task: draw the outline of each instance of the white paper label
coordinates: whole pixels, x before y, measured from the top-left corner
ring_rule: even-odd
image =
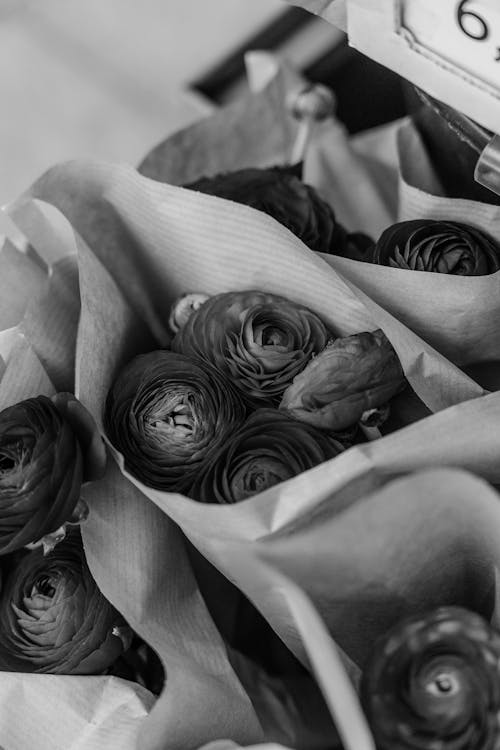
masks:
[[[444,61],[458,67],[464,72],[473,76],[500,94],[500,0],[451,0],[401,0],[401,32],[406,33],[421,47],[421,51],[428,50]]]
[[[455,108],[495,133],[500,133],[500,0],[347,0],[347,13],[349,42],[366,55],[390,68],[432,96]]]

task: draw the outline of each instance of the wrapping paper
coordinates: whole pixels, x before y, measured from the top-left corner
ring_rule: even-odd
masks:
[[[225,646],[208,613],[189,564],[179,527],[201,553],[245,592],[296,656],[306,665],[312,661],[307,642],[280,576],[263,575],[261,564],[237,565],[259,542],[265,544],[306,533],[316,519],[333,520],[341,509],[383,485],[387,478],[439,463],[465,467],[498,483],[498,396],[483,397],[484,390],[400,323],[273,220],[249,208],[175,187],[189,175],[220,171],[228,153],[240,154],[246,141],[259,153],[252,123],[243,107],[233,127],[222,148],[196,149],[196,164],[189,163],[193,131],[163,144],[150,164],[159,164],[156,179],[168,172],[169,186],[140,175],[130,167],[92,162],[74,162],[51,169],[8,212],[28,241],[26,257],[45,270],[45,278],[32,269],[37,298],[20,303],[0,338],[3,376],[0,385],[0,400],[5,404],[35,393],[52,393],[71,380],[80,399],[102,427],[103,400],[119,368],[134,354],[169,343],[167,321],[171,301],[184,292],[198,290],[213,293],[233,289],[258,288],[283,295],[314,308],[339,335],[382,327],[394,345],[416,394],[435,415],[398,433],[348,451],[340,457],[234,507],[202,506],[181,496],[151,491],[126,474],[116,452],[103,481],[86,487],[84,495],[92,511],[83,533],[89,565],[102,591],[161,657],[167,672],[166,687],[147,719],[141,715],[134,727],[141,748],[192,747],[224,736],[246,745],[266,738],[248,696],[236,676]],[[295,128],[283,125],[283,99],[272,93],[279,82],[274,81],[266,92],[256,94],[259,116],[277,124],[281,155],[289,153]],[[346,673],[356,682],[360,658],[357,645],[341,639],[336,664],[338,675]],[[196,140],[211,139],[221,120],[205,120],[196,131]],[[74,310],[77,269],[81,310]],[[261,164],[275,161],[265,146]],[[71,691],[61,683],[61,691],[70,701]],[[6,685],[19,676],[4,675]],[[53,706],[46,725],[55,721]],[[40,344],[42,330],[48,339]]]
[[[306,525],[333,489],[349,494],[353,481],[362,487],[371,471],[406,471],[438,461],[476,467],[495,479],[498,446],[490,442],[491,450],[483,457],[479,445],[485,442],[484,420],[496,418],[496,400],[476,399],[483,390],[374,303],[354,289],[276,221],[246,207],[146,179],[127,167],[81,162],[56,167],[33,188],[33,193],[59,206],[76,229],[73,246],[67,249],[78,252],[82,308],[77,349],[77,394],[102,426],[103,400],[116,373],[132,354],[152,347],[153,331],[136,312],[140,306],[159,327],[166,322],[171,301],[181,293],[197,289],[212,293],[233,289],[257,287],[287,296],[314,308],[338,334],[383,327],[396,348],[415,391],[437,415],[398,434],[354,449],[306,474],[233,507],[202,506],[181,496],[149,490],[122,470],[126,487],[137,487],[137,503],[147,503],[146,497],[180,526],[190,541],[252,600],[295,654],[304,660],[304,646],[291,621],[284,602],[271,584],[250,586],[236,577],[224,557],[225,546],[235,541],[248,542],[290,531],[291,525]],[[112,559],[104,542],[95,543],[101,528],[109,529],[113,512],[106,522],[98,517],[104,507],[111,513],[109,497],[114,479],[106,493],[106,504],[94,496],[99,486],[90,486],[87,496],[96,525],[87,529],[86,537],[91,567],[105,593],[123,611],[124,604],[111,589]],[[69,236],[64,220],[50,222],[41,210],[37,235]],[[463,425],[477,416],[483,418],[471,456],[469,440],[464,438]],[[138,272],[127,282],[122,268],[132,261]],[[119,226],[119,236],[101,231],[105,215],[108,227]],[[22,204],[16,205],[16,220],[22,230]],[[98,222],[86,209],[89,205],[102,212]],[[472,398],[468,405],[446,408]],[[166,339],[166,329],[160,330],[161,341]],[[169,574],[177,567],[170,563]]]
[[[152,707],[155,698],[140,686],[112,677],[91,677],[87,679],[49,675],[0,674],[0,741],[5,750],[25,750],[29,741],[36,741],[36,747],[54,750],[99,750],[104,747],[118,750],[135,747],[141,725]]]
[[[324,197],[337,209],[338,216],[351,228],[361,228],[377,240],[382,230],[393,222],[421,218],[450,220],[468,223],[488,233],[498,240],[500,236],[500,208],[472,201],[444,197],[418,133],[411,123],[404,121],[348,142],[339,142],[336,125],[324,133],[311,150],[308,175],[309,181],[320,186]],[[326,255],[326,261],[451,360],[460,365],[497,360],[500,356],[500,339],[495,322],[500,307],[499,296],[500,274],[471,278],[387,268]],[[360,170],[363,176],[365,201],[360,206],[368,206],[367,220],[359,219],[360,204],[351,185],[343,179],[344,173]],[[376,207],[385,194],[389,215]],[[369,198],[369,190],[379,195],[375,202]]]
[[[499,609],[498,591],[500,508],[498,493],[485,482],[462,470],[441,468],[415,472],[403,477],[385,477],[379,487],[376,482],[340,505],[334,495],[331,500],[330,516],[293,535],[284,535],[247,545],[225,546],[226,561],[244,578],[271,580],[286,603],[293,621],[304,642],[309,662],[334,717],[346,750],[373,750],[375,745],[356,696],[348,682],[338,657],[340,643],[363,664],[376,638],[402,617],[445,605],[465,606],[489,619],[498,627]],[[229,750],[230,744],[219,743],[213,750]]]
[[[333,207],[339,220],[351,231],[362,231],[376,240],[386,228],[397,221],[422,218],[465,221],[498,239],[500,235],[500,208],[491,205],[445,197],[417,132],[408,119],[351,138],[337,119],[332,119],[317,129],[305,160],[304,177]],[[324,256],[325,261],[445,356],[460,366],[500,359],[500,335],[494,322],[498,314],[500,273],[478,278],[450,277],[433,273],[415,272],[372,265],[333,256]],[[252,53],[247,56],[250,83],[258,93],[251,107],[265,127],[256,129],[252,115],[244,122],[242,103],[233,105],[231,118],[226,121],[222,112],[217,115],[217,135],[213,136],[206,123],[200,123],[161,144],[148,155],[139,169],[145,175],[170,184],[187,183],[201,176],[226,170],[284,162],[291,151],[290,146],[296,127],[283,106],[286,94],[300,88],[304,80],[267,53]],[[207,129],[210,133],[211,152],[203,153],[199,143],[205,143]],[[322,8],[307,8],[315,13]],[[193,154],[193,143],[198,144]]]
[[[253,709],[228,660],[223,642],[209,615],[195,581],[179,530],[132,486],[111,462],[104,481],[83,487],[82,496],[91,495],[92,513],[85,531],[86,554],[103,591],[131,625],[159,654],[167,670],[167,688],[159,700],[140,686],[114,677],[79,677],[2,673],[0,681],[0,745],[12,750],[23,750],[35,737],[39,750],[97,750],[105,746],[111,750],[140,748],[190,747],[225,734],[242,742],[260,740],[263,735]],[[49,396],[62,389],[74,389],[77,325],[80,312],[76,255],[56,252],[61,244],[40,242],[40,255],[32,247],[25,253],[6,241],[0,255],[8,279],[15,279],[21,268],[29,283],[30,294],[17,299],[18,288],[5,284],[4,293],[12,296],[13,306],[5,305],[0,315],[0,409],[28,397],[43,394]],[[28,216],[27,232],[34,225],[35,209]],[[46,263],[42,251],[50,247],[51,259]]]

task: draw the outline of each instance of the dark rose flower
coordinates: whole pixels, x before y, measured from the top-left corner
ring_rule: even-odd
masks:
[[[191,486],[197,473],[202,471],[213,455],[245,417],[246,410],[239,396],[228,380],[214,368],[191,360],[181,354],[162,350],[139,356],[132,360],[119,375],[108,395],[105,418],[108,435],[115,446],[124,456],[127,469],[148,486],[161,490],[181,492]]]
[[[281,297],[256,291],[223,293],[212,297],[192,314],[172,342],[172,348],[190,357],[199,358],[211,363],[228,376],[240,391],[246,402],[253,406],[278,405],[283,392],[298,372],[303,369],[311,358],[325,347],[329,337],[328,331],[318,316],[306,307],[291,302]]]
[[[312,360],[302,372],[297,375],[284,394],[280,406],[296,419],[312,424],[319,428],[336,431],[343,430],[361,420],[363,415],[386,404],[392,397],[406,386],[406,381],[398,356],[382,330],[353,335],[334,341]]]
[[[494,273],[500,269],[500,246],[486,234],[473,227],[458,222],[427,220],[416,220],[398,223],[385,230],[374,248],[372,261],[377,264],[404,269],[467,276],[479,276]]]
[[[92,578],[84,557],[83,549],[79,535],[72,533],[46,556],[40,549],[18,554],[12,566],[7,572],[0,602],[0,670],[26,672],[66,674],[99,674],[109,667],[122,652],[125,646],[123,639],[124,623],[122,618],[100,592]]]
[[[25,400],[0,412],[0,554],[6,554],[54,533],[59,537],[64,536],[63,524],[68,521],[78,521],[81,515],[80,490],[83,481],[97,478],[103,473],[105,462],[104,447],[91,417],[71,394],[59,394],[52,400],[44,396]]]
[[[373,245],[372,241],[360,233],[351,235],[338,223],[331,207],[321,199],[315,189],[303,183],[293,167],[275,167],[266,169],[250,168],[203,178],[185,187],[252,207],[269,215],[286,227],[312,250],[330,254],[350,256],[351,247]]]
[[[340,454],[347,447],[338,436],[328,435],[307,424],[295,421],[283,413],[273,409],[260,409],[253,413],[222,449],[206,472],[200,474],[190,493],[194,499],[209,503],[236,503],[289,479]]]
[[[362,699],[378,750],[435,750],[496,750],[500,745],[500,634],[494,631],[479,615],[460,608],[451,607],[438,609],[426,616],[410,618],[394,628],[377,645],[363,676]]]

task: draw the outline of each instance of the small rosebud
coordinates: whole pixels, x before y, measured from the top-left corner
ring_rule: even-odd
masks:
[[[332,92],[324,86],[311,84],[297,93],[292,94],[288,99],[288,108],[295,119],[300,123],[290,159],[291,164],[296,164],[303,161],[316,124],[332,117],[335,111],[335,98]]]
[[[316,84],[309,84],[304,88],[289,95],[287,103],[289,110],[298,121],[311,120],[319,122],[329,118],[335,113],[336,101],[334,93],[328,88],[322,85]]]
[[[175,335],[185,324],[193,312],[197,310],[209,299],[208,295],[200,293],[191,293],[183,295],[174,302],[171,308],[169,319],[169,327]]]
[[[380,426],[388,416],[388,402],[406,386],[406,379],[396,352],[382,330],[365,332],[338,339],[328,344],[294,379],[284,392],[280,407],[296,419],[312,424],[322,429],[340,431],[360,422],[368,429]]]

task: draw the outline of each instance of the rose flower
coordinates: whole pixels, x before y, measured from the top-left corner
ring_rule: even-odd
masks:
[[[338,223],[331,207],[321,199],[315,189],[301,181],[292,167],[275,167],[266,169],[250,168],[203,178],[184,187],[253,207],[269,215],[286,227],[312,250],[332,254],[350,257],[358,248],[363,251],[374,243],[371,239],[360,233],[350,234]]]
[[[397,355],[382,330],[353,335],[334,341],[312,360],[302,372],[298,374],[284,393],[280,407],[296,419],[307,422],[323,429],[338,431],[345,429],[359,421],[364,414],[387,404],[390,399],[406,386],[406,380]]]
[[[113,444],[124,455],[126,467],[140,480],[150,487],[171,492],[182,492],[191,486],[195,476],[210,460],[219,447],[225,443],[231,433],[245,418],[246,410],[237,392],[223,374],[203,363],[197,363],[178,353],[162,350],[135,357],[119,374],[108,395],[105,418],[107,432]]]
[[[500,269],[500,245],[486,234],[476,228],[457,222],[429,220],[416,220],[398,223],[385,230],[374,247],[372,261],[377,264],[404,269],[465,276],[480,276],[494,273]]]
[[[378,750],[432,750],[437,747],[446,750],[494,750],[500,745],[500,634],[493,630],[479,615],[457,607],[437,609],[426,616],[412,617],[392,629],[377,645],[363,675],[362,699]]]
[[[281,482],[285,481],[338,455],[347,447],[335,436],[326,434],[307,424],[295,421],[285,414],[273,409],[260,409],[253,413],[222,449],[207,470],[199,475],[189,494],[194,499],[209,503],[234,503],[244,500]]]
[[[279,296],[256,291],[227,292],[213,296],[191,315],[172,342],[173,350],[210,363],[230,378],[248,404],[253,407],[278,405],[284,391],[298,373],[306,366],[310,359],[325,347],[330,335],[320,318],[309,309]]]
[[[67,521],[78,521],[81,515],[79,503],[82,481],[98,478],[103,472],[105,463],[104,447],[91,417],[71,394],[59,394],[52,400],[44,396],[28,399],[0,411],[0,554],[5,554],[21,548],[57,531]]]
[[[16,554],[6,572],[4,586],[0,600],[0,670],[9,671],[66,674],[99,674],[109,667],[123,651],[123,619],[99,591],[86,564],[80,537],[74,531],[47,556],[39,549]]]

